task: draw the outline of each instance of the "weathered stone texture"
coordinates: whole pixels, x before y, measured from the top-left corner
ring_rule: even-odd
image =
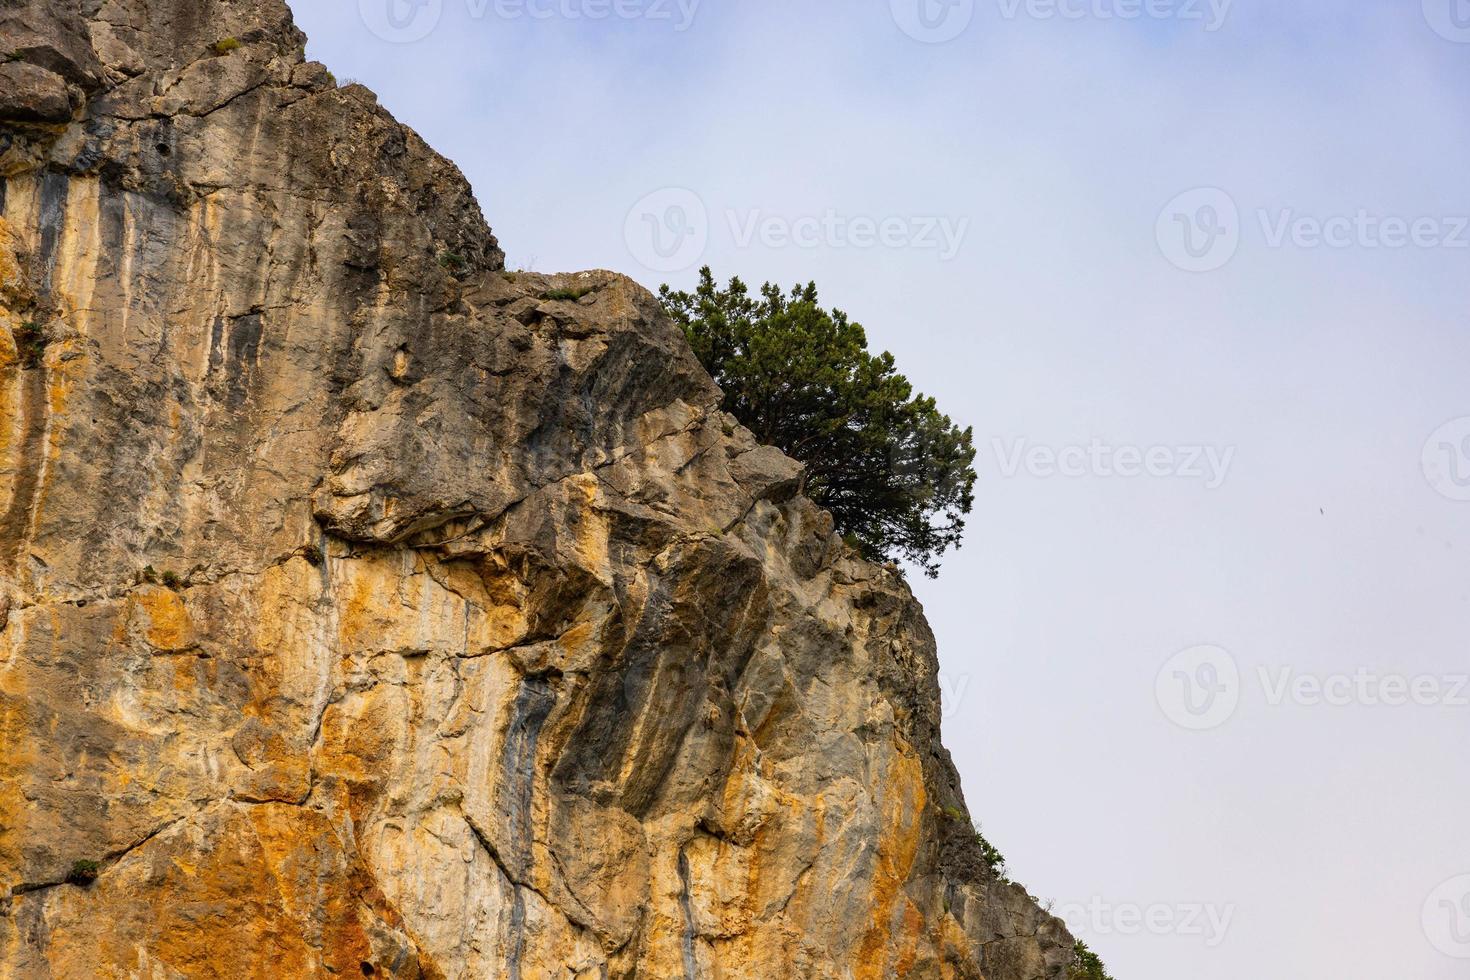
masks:
[[[717,411],[718,393],[650,294],[607,271],[554,277],[511,273],[461,174],[380,109],[371,94],[303,61],[301,40],[280,0],[7,0],[0,12],[3,93],[0,97],[0,913],[0,977],[455,977],[972,977],[1047,980],[1065,975],[1072,941],[1019,887],[995,880],[976,854],[952,765],[939,743],[935,647],[918,607],[897,574],[856,560],[797,488],[798,466]],[[66,883],[80,860],[100,862],[94,884]]]

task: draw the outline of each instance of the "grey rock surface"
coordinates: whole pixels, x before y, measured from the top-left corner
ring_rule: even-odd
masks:
[[[386,114],[364,87],[335,85],[276,0],[12,0],[0,8],[6,87],[0,99],[0,890],[0,977],[954,977],[1047,980],[1066,977],[1074,944],[1061,925],[981,860],[954,768],[942,747],[934,640],[900,575],[857,559],[798,488],[800,468],[718,411],[719,393],[647,291],[611,271],[552,276],[511,273],[460,172]],[[78,862],[97,862],[96,882],[77,881]]]

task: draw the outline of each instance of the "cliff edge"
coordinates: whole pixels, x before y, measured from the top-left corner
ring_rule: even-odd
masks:
[[[833,533],[830,518],[796,493],[799,467],[718,411],[719,393],[645,289],[608,271],[556,276],[511,273],[461,174],[355,87],[304,60],[304,41],[280,0],[7,0],[0,4],[0,663],[0,977],[52,977],[961,978],[1060,980],[1073,962],[1072,938],[1018,886],[996,878],[979,854],[952,765],[940,744],[936,650],[920,609],[897,574],[858,560]]]

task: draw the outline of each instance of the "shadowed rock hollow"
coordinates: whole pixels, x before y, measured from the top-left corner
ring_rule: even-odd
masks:
[[[718,412],[718,392],[646,290],[616,274],[512,275],[460,172],[387,115],[362,86],[336,87],[277,0],[6,0],[0,7],[0,189],[0,976],[13,977],[885,978],[894,976],[1050,980],[1066,976],[1073,941],[1020,887],[997,880],[979,857],[951,762],[941,746],[934,640],[901,577],[856,559],[797,488],[798,466]]]

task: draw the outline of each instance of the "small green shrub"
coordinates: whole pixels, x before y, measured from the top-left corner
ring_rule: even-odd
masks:
[[[1006,860],[999,850],[987,840],[977,826],[974,833],[974,837],[982,857],[1001,882],[1009,882]]]
[[[41,328],[32,321],[24,321],[13,334],[22,368],[30,369],[38,367],[42,364],[47,340]]]
[[[89,885],[97,879],[100,873],[100,864],[96,861],[83,859],[75,861],[66,880],[70,884],[81,886]]]
[[[984,861],[1000,881],[1009,882],[1006,860],[999,850],[990,843],[977,826],[973,828],[973,838]],[[947,806],[942,812],[945,819],[954,823],[964,823],[966,819],[964,811],[957,806]]]
[[[455,252],[447,251],[440,254],[439,259],[439,264],[443,267],[457,273],[465,270],[468,266],[468,262],[465,257]]]
[[[161,577],[161,581],[164,586],[170,589],[177,591],[183,587],[183,580],[174,571],[165,571]]]
[[[1113,980],[1106,970],[1102,962],[1098,956],[1090,951],[1085,943],[1077,942],[1074,951],[1076,959],[1068,974],[1068,980]]]
[[[544,299],[554,301],[565,301],[576,302],[593,291],[591,287],[584,287],[580,288],[564,288],[552,290],[544,294]]]
[[[158,575],[155,569],[151,565],[147,565],[138,573],[138,580],[140,584],[156,584],[158,581]]]
[[[215,55],[220,56],[226,55],[241,48],[243,43],[235,37],[226,37],[215,42],[211,47],[211,49]]]

